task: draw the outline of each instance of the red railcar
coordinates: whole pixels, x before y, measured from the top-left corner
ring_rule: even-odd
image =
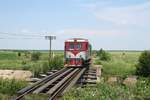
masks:
[[[91,46],[88,40],[87,39],[77,38],[72,38],[74,39],[69,39],[65,41],[65,54],[64,52],[65,56],[64,54],[65,60],[65,66],[70,67],[82,67],[86,64],[88,64],[91,58]]]

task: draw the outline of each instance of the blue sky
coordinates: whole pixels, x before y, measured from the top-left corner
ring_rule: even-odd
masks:
[[[0,0],[0,49],[48,49],[48,41],[43,37],[46,35],[56,35],[57,39],[53,41],[53,49],[63,49],[65,39],[77,37],[89,39],[94,49],[103,48],[109,50],[141,50],[150,49],[150,27],[149,29],[150,23],[150,0]]]

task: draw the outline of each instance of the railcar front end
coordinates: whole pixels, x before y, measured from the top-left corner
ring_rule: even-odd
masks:
[[[88,40],[87,39],[73,38],[74,39],[69,39],[65,41],[65,52],[64,50],[65,54],[64,53],[65,57],[65,66],[68,67],[84,67],[82,66],[86,65],[86,63],[90,61],[91,55],[91,46]]]

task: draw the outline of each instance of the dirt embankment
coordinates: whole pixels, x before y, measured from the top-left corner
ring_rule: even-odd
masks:
[[[24,80],[30,80],[30,79],[32,75],[33,74],[29,71],[17,70],[0,70],[0,78],[7,79],[11,79]]]

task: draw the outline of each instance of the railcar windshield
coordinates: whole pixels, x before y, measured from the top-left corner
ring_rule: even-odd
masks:
[[[71,42],[70,45],[70,49],[74,49],[74,43]]]
[[[77,49],[80,50],[81,48],[81,43],[77,43]]]

